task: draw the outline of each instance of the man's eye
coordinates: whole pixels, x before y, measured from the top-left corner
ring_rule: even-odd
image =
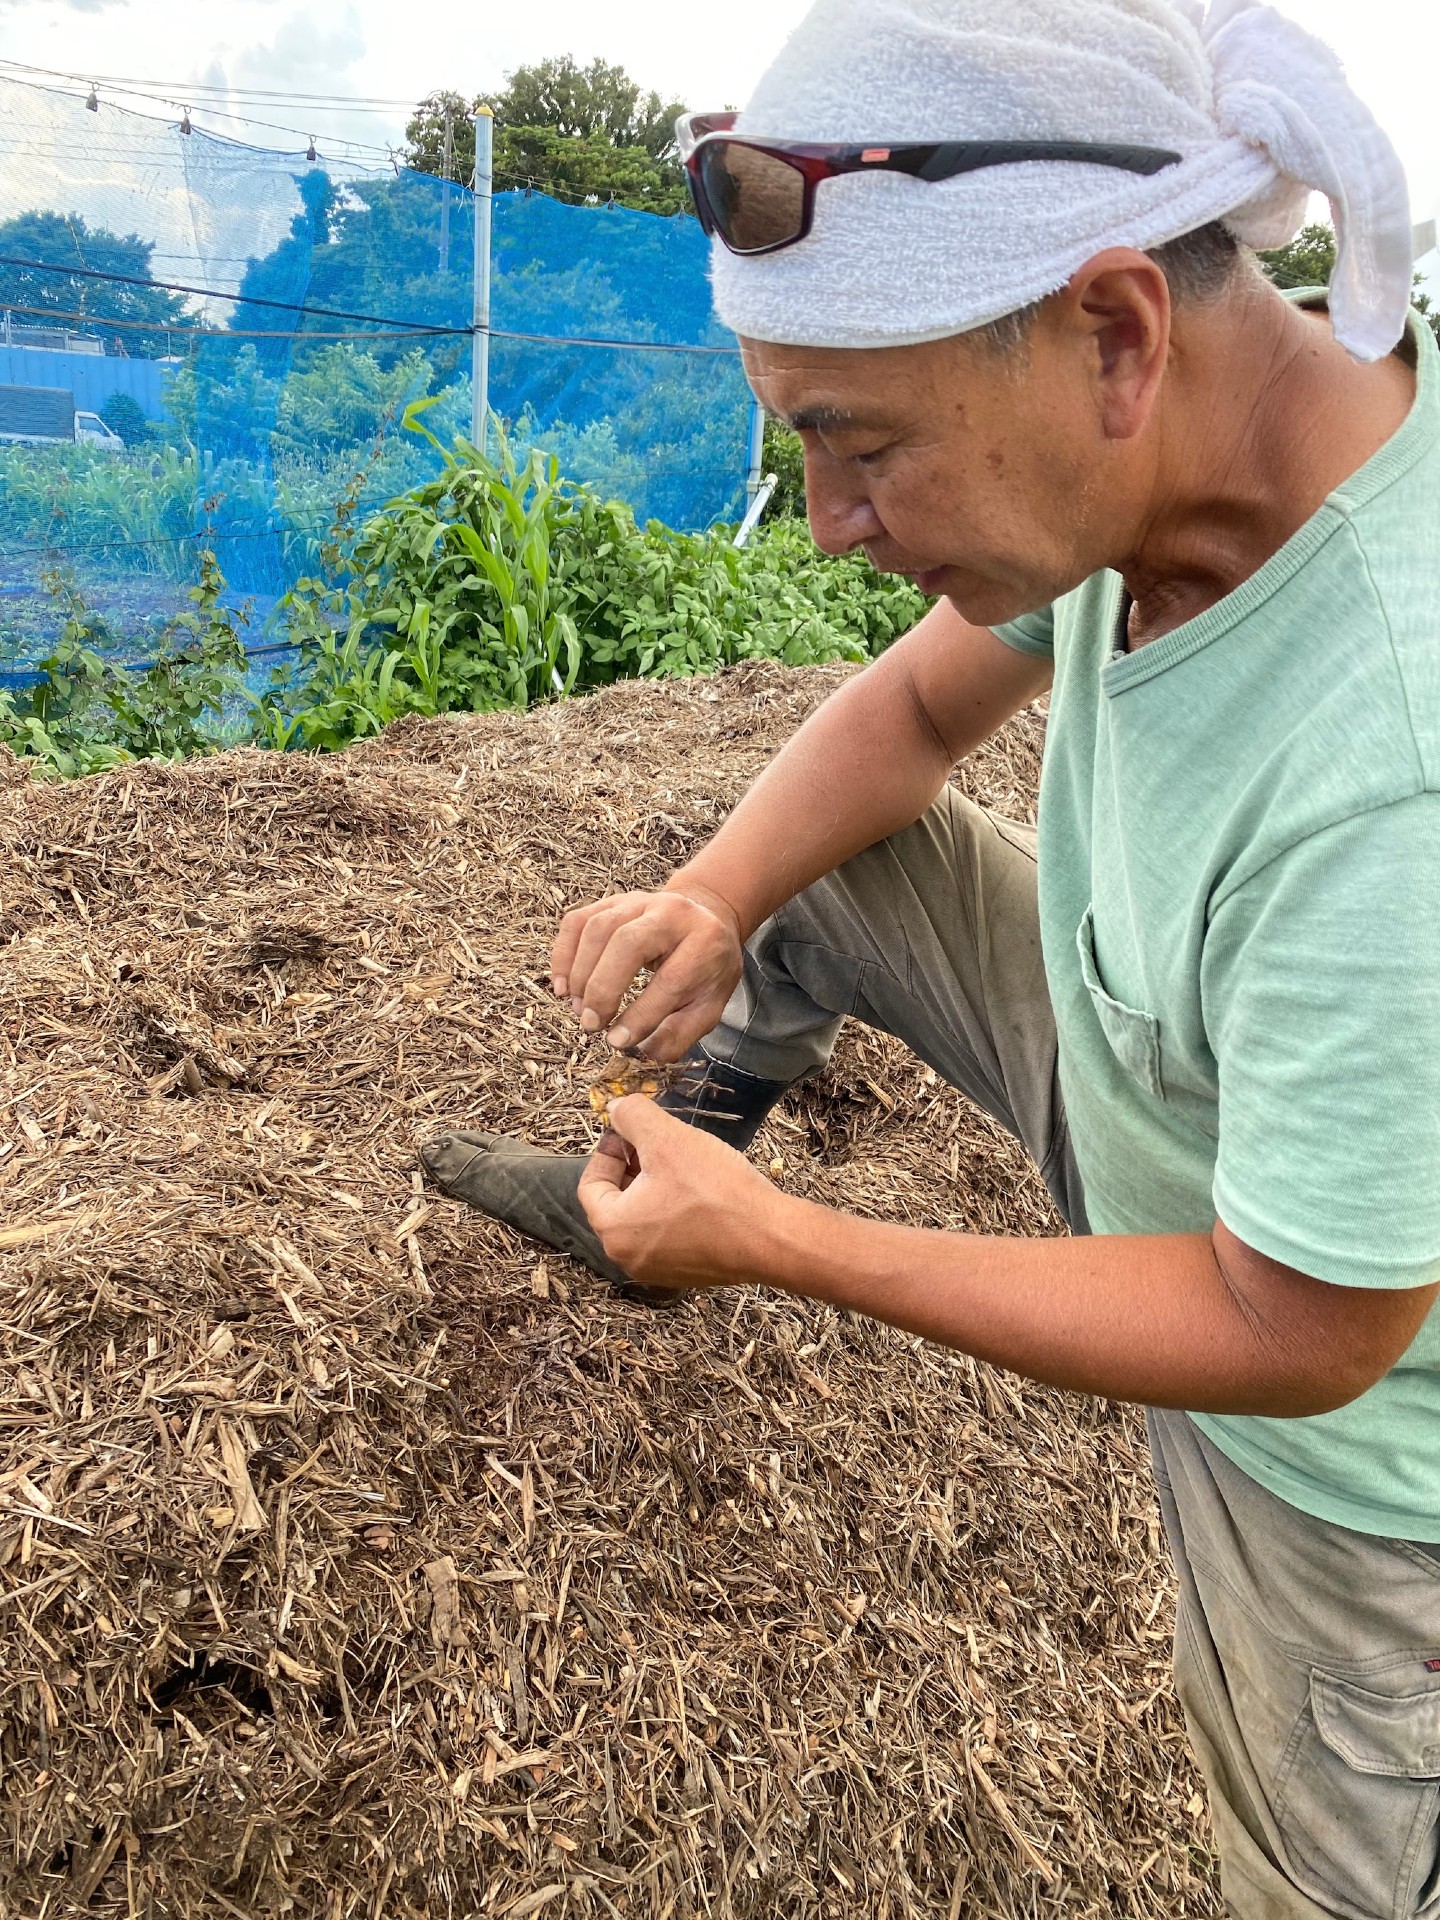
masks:
[[[889,450],[886,445],[878,448],[854,455],[857,462],[863,466],[871,466],[880,461]]]

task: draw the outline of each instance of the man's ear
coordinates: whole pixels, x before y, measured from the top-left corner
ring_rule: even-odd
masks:
[[[1056,299],[1062,321],[1072,333],[1089,363],[1102,427],[1107,439],[1127,440],[1141,432],[1149,420],[1168,359],[1172,312],[1169,284],[1162,269],[1144,254],[1129,248],[1113,248],[1094,257],[1078,270]]]

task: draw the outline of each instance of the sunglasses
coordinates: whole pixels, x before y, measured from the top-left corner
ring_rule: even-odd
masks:
[[[759,255],[780,251],[807,237],[811,229],[818,184],[851,172],[893,172],[932,182],[991,167],[1041,160],[1103,166],[1147,176],[1179,162],[1182,156],[1171,150],[1105,142],[995,140],[861,145],[770,140],[733,134],[736,113],[683,115],[676,123],[677,143],[697,215],[706,234],[715,235],[736,255]]]

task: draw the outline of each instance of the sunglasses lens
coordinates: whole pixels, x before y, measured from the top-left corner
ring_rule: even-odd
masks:
[[[798,239],[804,227],[805,175],[784,160],[737,141],[712,140],[701,149],[698,160],[703,190],[722,240],[732,251],[743,254],[773,249]]]

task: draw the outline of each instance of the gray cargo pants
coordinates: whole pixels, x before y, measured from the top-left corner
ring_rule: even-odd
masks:
[[[1215,1450],[1183,1412],[1151,1411],[1149,1421],[1159,1495],[1179,1579],[1175,1682],[1208,1785],[1229,1913],[1246,1920],[1440,1920],[1440,1563],[1424,1549],[1327,1525],[1276,1499]],[[1030,1152],[1063,1214],[1080,1232],[1086,1222],[1057,1079],[1055,1028],[1041,959],[1033,832],[985,813],[949,788],[919,822],[854,858],[781,909],[749,942],[743,979],[706,1049],[761,1079],[791,1082],[823,1067],[846,1014],[894,1034],[1007,1127]]]

